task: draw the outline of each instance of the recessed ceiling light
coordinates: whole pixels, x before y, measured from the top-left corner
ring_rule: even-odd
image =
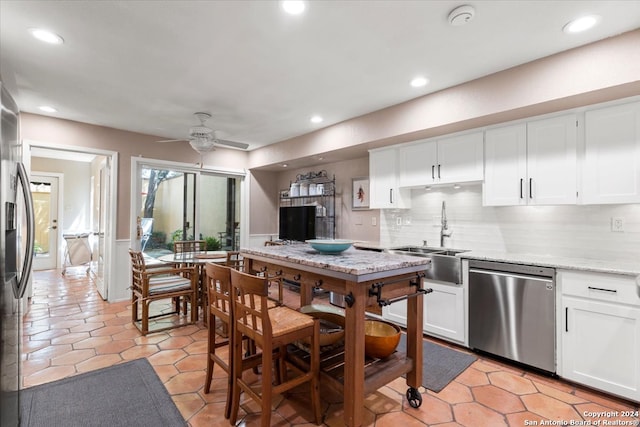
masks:
[[[410,83],[412,87],[421,87],[425,86],[428,82],[428,79],[420,76],[421,77],[416,77],[413,79],[412,79]]]
[[[286,164],[282,164],[282,167],[286,168],[287,166],[288,168],[288,164],[284,163]]]
[[[51,44],[62,44],[64,41],[62,37],[50,31],[42,29],[37,28],[33,28],[29,30],[31,32],[32,36],[41,41]]]
[[[588,16],[584,16],[571,21],[563,27],[563,31],[570,34],[585,31],[595,26],[599,21],[600,17],[596,15],[590,15]]]
[[[53,113],[57,112],[57,109],[53,108],[54,107],[43,105],[45,106],[39,106],[38,108],[42,111],[49,113]]]
[[[315,115],[317,116],[312,116],[310,120],[313,123],[321,123],[323,120],[324,119],[320,116]]]
[[[306,6],[304,1],[298,0],[286,0],[281,2],[281,5],[284,11],[292,15],[298,15],[304,12]]]

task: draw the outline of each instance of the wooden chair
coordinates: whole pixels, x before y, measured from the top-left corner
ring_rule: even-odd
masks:
[[[316,424],[321,424],[321,413],[319,389],[319,320],[283,306],[268,309],[268,279],[231,269],[231,294],[234,300],[233,343],[233,400],[230,419],[231,424],[236,424],[241,392],[244,392],[261,406],[261,427],[270,427],[273,395],[285,392],[306,382],[310,383],[312,408]],[[306,339],[310,342],[310,362],[308,371],[303,371],[286,361],[287,345],[296,341]],[[243,380],[243,372],[256,366],[262,365],[262,378],[259,392],[253,389],[250,382]],[[247,337],[261,349],[261,353],[243,357],[242,338]],[[273,385],[273,361],[277,361],[277,385]],[[287,379],[287,367],[299,374],[293,378]]]
[[[214,364],[218,364],[228,375],[227,399],[225,409],[225,418],[229,418],[231,410],[232,390],[232,372],[231,368],[232,354],[232,345],[230,344],[232,336],[229,332],[233,319],[233,302],[230,297],[231,286],[230,281],[230,267],[220,265],[208,262],[205,266],[209,305],[208,316],[208,355],[206,376],[204,390],[205,394],[209,393],[213,374]],[[228,355],[226,360],[216,353],[216,349],[228,345]],[[220,319],[222,333],[218,334],[216,330],[216,319]],[[220,335],[222,339],[216,342],[216,335]]]
[[[233,301],[230,297],[231,288],[230,267],[208,262],[205,267],[209,306],[208,319],[208,356],[204,390],[205,394],[209,394],[215,364],[221,367],[228,375],[227,399],[225,409],[225,418],[229,419],[232,399],[232,343],[233,334],[230,332],[233,320]],[[215,349],[228,346],[228,356],[226,360]],[[250,343],[247,348],[250,353],[255,354],[255,347]],[[277,305],[273,302],[268,300],[268,308],[272,308]],[[261,300],[257,299],[256,304],[260,304]],[[220,321],[219,330],[216,320]],[[221,338],[216,340],[217,334]]]
[[[189,252],[193,253],[202,252],[206,251],[206,240],[185,240],[183,241],[174,241],[173,249],[175,254],[185,253]]]
[[[192,263],[186,262],[181,262],[179,254],[190,253],[194,253],[194,254],[206,252],[206,240],[181,240],[179,241],[174,241],[173,248],[175,256],[174,259],[174,265],[180,268],[192,266]],[[206,322],[206,291],[204,288],[203,280],[202,267],[198,265],[197,267],[200,275],[200,279],[198,284],[199,290],[197,293],[198,299],[193,301],[198,301],[199,306],[203,307],[203,313],[205,324]],[[184,299],[182,308],[185,315],[187,311],[187,301]]]
[[[197,301],[198,274],[196,267],[159,267],[147,268],[142,252],[129,249],[132,266],[132,322],[139,329],[143,336],[151,332],[155,332],[195,323],[197,320],[198,308],[191,306],[190,320],[186,323],[173,323],[169,326],[149,331],[149,320],[161,316],[180,315],[179,304],[180,298],[192,301]],[[160,313],[156,315],[150,315],[149,307],[151,302],[170,298],[175,304],[174,311],[167,313]],[[139,316],[139,304],[141,304],[141,316]]]
[[[283,279],[280,275],[272,274],[271,275],[267,274],[266,276],[269,280],[269,284],[270,292],[271,294],[271,290],[276,289],[278,294],[277,298],[275,297],[271,297],[273,300],[278,301],[282,306],[284,298],[283,289],[284,282],[283,284]],[[265,241],[265,246],[280,246],[283,245],[279,242],[269,241]],[[258,275],[265,275],[262,273]]]
[[[243,271],[244,261],[242,256],[239,251],[227,251],[227,257],[226,266],[233,268],[240,271]]]

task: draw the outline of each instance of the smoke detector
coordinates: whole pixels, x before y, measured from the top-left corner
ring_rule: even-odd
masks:
[[[468,5],[464,5],[458,7],[451,11],[448,17],[448,21],[450,25],[455,26],[461,26],[466,24],[474,18],[475,14],[475,10],[472,6]]]

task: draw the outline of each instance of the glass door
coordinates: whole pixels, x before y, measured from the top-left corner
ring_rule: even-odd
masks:
[[[144,162],[138,165],[138,184],[140,197],[137,201],[139,208],[132,237],[140,242],[139,246],[144,253],[155,258],[173,252],[173,242],[177,240],[206,240],[208,250],[237,250],[240,246],[241,200],[241,191],[243,176],[210,170],[149,163]]]
[[[140,221],[138,225],[142,251],[151,252],[156,256],[172,252],[173,248],[173,242],[177,240],[193,240],[195,236],[195,230],[196,174],[192,172],[185,172],[173,169],[156,168],[149,166],[144,166],[141,170],[142,184]]]
[[[58,203],[59,179],[55,176],[44,176],[32,175],[30,182],[30,187],[32,194],[34,204],[35,226],[35,255],[33,263],[33,270],[43,270],[54,269],[57,267],[58,255]]]
[[[200,178],[201,184],[199,227],[202,238],[208,241],[208,250],[238,250],[240,239],[240,178],[220,175],[203,173]]]

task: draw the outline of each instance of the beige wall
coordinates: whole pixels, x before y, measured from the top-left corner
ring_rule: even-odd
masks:
[[[329,151],[366,144],[372,147],[410,141],[474,128],[640,94],[640,29],[538,60],[356,118],[252,152],[249,158],[251,168],[317,155]]]
[[[297,174],[305,174],[311,171],[316,172],[326,170],[329,178],[335,176],[336,182],[336,238],[343,238],[364,241],[377,241],[379,237],[379,210],[352,210],[351,202],[352,194],[352,178],[369,176],[369,167],[368,156],[358,159],[348,160],[327,164],[313,168],[304,168],[280,172],[277,177],[278,191],[289,188],[291,182],[295,181]],[[375,218],[375,225],[372,225],[372,218]],[[277,231],[277,225],[273,233]]]
[[[314,157],[332,151],[350,149],[355,147],[372,148],[436,136],[632,96],[640,94],[640,29],[513,68],[359,117],[264,148],[252,151],[249,156],[250,168],[257,168],[275,165],[295,159]],[[277,229],[277,189],[270,185],[251,185],[251,212],[260,211],[260,218],[251,218],[253,224],[260,224],[260,233],[275,233]],[[364,239],[379,240],[371,228],[369,214],[342,209],[342,219],[338,224],[338,236],[357,238],[363,233]],[[363,175],[362,169],[336,168],[336,177],[349,182],[352,177]],[[329,169],[330,165],[314,165],[304,170]],[[274,179],[266,172],[260,172],[260,179]],[[363,225],[359,228],[354,224],[361,221]],[[273,212],[265,214],[271,206]],[[255,178],[259,172],[252,171]],[[285,185],[280,180],[278,186]],[[268,221],[264,217],[274,218]]]
[[[200,155],[193,150],[186,142],[164,143],[155,143],[159,137],[66,120],[59,119],[26,113],[21,113],[21,137],[26,140],[55,144],[116,151],[119,156],[119,167],[117,173],[118,196],[117,200],[116,239],[129,239],[130,218],[130,179],[131,157],[135,156],[195,164],[200,162]],[[247,153],[237,150],[219,148],[203,156],[204,163],[208,166],[223,168],[227,169],[232,168],[243,169],[247,163]]]
[[[250,171],[249,182],[250,205],[249,212],[249,224],[250,234],[273,234],[278,232],[278,219],[277,215],[279,186],[278,181],[278,174],[273,172],[254,170]]]

